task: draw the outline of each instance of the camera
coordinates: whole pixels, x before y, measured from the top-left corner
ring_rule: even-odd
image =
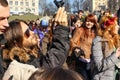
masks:
[[[79,47],[74,47],[72,51],[72,53],[73,53],[75,57],[79,58],[80,56],[84,56],[85,58],[85,54],[83,50]],[[76,49],[80,50],[77,52]]]
[[[63,0],[57,1],[58,0],[54,0],[54,2],[57,7],[58,8],[63,6],[64,4]]]

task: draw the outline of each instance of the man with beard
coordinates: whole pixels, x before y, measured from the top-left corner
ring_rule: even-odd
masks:
[[[11,78],[14,80],[28,80],[29,76],[38,68],[52,68],[63,65],[67,57],[69,50],[69,29],[70,28],[66,27],[68,23],[67,22],[67,15],[65,10],[64,12],[64,7],[58,9],[58,11],[54,20],[56,20],[54,21],[60,24],[58,25],[57,25],[53,31],[53,35],[52,44],[49,50],[47,51],[46,56],[42,55],[42,54],[39,50],[37,44],[38,46],[38,41],[36,36],[33,31],[30,30],[28,26],[24,21],[20,20],[15,20],[9,23],[9,27],[10,26],[6,31],[5,34],[5,38],[7,41],[6,45],[3,51],[3,58],[6,64],[6,67],[9,66],[7,69],[7,70],[4,75],[3,80],[7,80]]]

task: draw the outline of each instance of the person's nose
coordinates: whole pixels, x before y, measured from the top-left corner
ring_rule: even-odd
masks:
[[[30,34],[32,35],[36,34],[34,32],[30,30]]]
[[[8,18],[4,19],[3,25],[5,26],[3,27],[9,27],[8,19],[6,19]]]

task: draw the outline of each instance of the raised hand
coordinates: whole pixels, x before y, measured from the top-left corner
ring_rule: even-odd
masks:
[[[55,17],[55,23],[56,21],[59,25],[68,26],[67,14],[64,7],[60,7],[57,12],[56,16]]]

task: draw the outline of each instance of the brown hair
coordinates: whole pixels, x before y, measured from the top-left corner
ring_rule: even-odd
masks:
[[[85,21],[84,21],[82,26],[80,28],[76,28],[74,35],[73,33],[73,38],[71,40],[71,44],[70,42],[71,47],[71,51],[74,47],[81,47],[79,48],[83,49],[84,53],[85,51],[86,57],[86,58],[90,58],[91,51],[90,50],[93,38],[95,37],[97,30],[98,26],[97,21],[94,15],[95,14],[89,14],[85,19]],[[94,23],[94,24],[90,31],[89,30],[86,26],[85,23],[86,25],[86,21],[88,21],[88,20]]]
[[[9,24],[10,27],[6,29],[5,36],[5,37],[7,41],[8,46],[9,44],[9,48],[15,47],[14,46],[16,43],[17,41],[17,46],[19,47],[23,47],[22,44],[23,38],[23,34],[20,22],[23,22],[19,20],[13,20],[15,21],[11,21]]]
[[[98,28],[98,24],[96,18],[94,14],[87,14],[89,15],[85,17],[85,21],[84,21],[82,26],[85,27],[85,25],[86,21],[90,21],[94,23],[94,27],[93,25],[92,29],[97,29]]]
[[[84,39],[85,37],[88,38],[88,36],[91,36],[91,38],[94,38],[98,28],[98,24],[96,18],[94,14],[87,14],[89,15],[85,17],[85,21],[84,21],[82,26],[83,28],[83,32],[82,30],[83,34],[81,35]],[[90,21],[94,23],[93,27],[91,29],[91,33],[93,34],[89,35],[89,32],[86,26],[86,21]]]
[[[84,80],[82,76],[76,72],[68,69],[65,69],[61,67],[55,67],[57,68],[47,69],[42,72],[40,71],[42,70],[39,70],[32,74],[32,76],[28,79],[31,80]]]
[[[3,58],[6,59],[14,60],[15,59],[19,60],[21,62],[25,62],[29,60],[31,58],[27,55],[30,54],[28,55],[32,55],[36,57],[37,57],[38,53],[37,47],[34,46],[32,50],[32,48],[28,49],[29,48],[24,48],[23,43],[23,34],[21,26],[20,22],[21,23],[22,22],[26,24],[27,25],[25,21],[21,20],[13,20],[15,21],[11,21],[9,24],[9,26],[6,30],[4,35],[6,40],[7,40],[7,42],[5,46],[5,49],[3,51]]]
[[[9,6],[8,5],[8,1],[6,0],[0,0],[0,5],[4,6],[5,7]]]

